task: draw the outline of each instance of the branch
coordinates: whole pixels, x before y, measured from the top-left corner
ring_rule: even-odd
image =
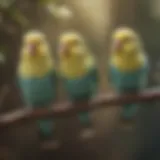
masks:
[[[160,99],[160,93],[159,89],[155,89],[154,88],[146,90],[145,91],[135,95],[131,95],[119,96],[111,94],[101,95],[98,96],[94,99],[89,102],[89,105],[87,105],[88,103],[87,102],[83,102],[78,104],[64,103],[59,103],[54,105],[49,109],[38,109],[34,110],[30,109],[27,108],[0,115],[0,127],[7,127],[10,125],[16,124],[18,122],[22,122],[27,120],[31,120],[47,118],[52,117],[62,117],[71,116],[75,114],[76,112],[90,110],[108,107],[110,107],[114,105],[121,105],[127,103],[143,102],[147,102]]]

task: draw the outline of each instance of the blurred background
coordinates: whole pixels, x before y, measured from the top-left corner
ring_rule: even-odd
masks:
[[[160,48],[159,44],[160,38],[159,34],[160,22],[160,0],[85,0],[0,0],[0,57],[3,63],[0,66],[0,88],[2,88],[1,97],[7,92],[9,94],[2,104],[0,97],[0,111],[1,113],[15,109],[23,106],[19,92],[15,84],[16,80],[15,73],[19,55],[19,51],[21,43],[21,38],[24,33],[30,29],[38,29],[42,31],[46,34],[55,57],[56,57],[56,50],[57,40],[60,33],[66,30],[74,29],[79,31],[85,38],[90,48],[97,58],[97,62],[99,67],[100,85],[100,92],[111,92],[108,85],[105,73],[105,68],[110,41],[110,34],[113,29],[122,25],[126,25],[133,28],[139,33],[142,38],[151,63],[152,74],[150,77],[150,86],[159,84],[160,80],[159,71],[160,67],[159,63],[159,56]],[[43,153],[38,150],[39,143],[37,136],[36,128],[34,122],[28,122],[11,127],[4,130],[0,131],[0,160],[11,159],[21,160],[30,158],[35,159],[68,159],[85,160],[90,159],[95,160],[112,159],[116,160],[125,159],[130,148],[132,142],[129,140],[133,139],[133,130],[125,130],[117,127],[119,110],[116,106],[111,108],[95,111],[91,113],[97,132],[97,137],[90,142],[85,143],[79,142],[72,137],[79,131],[78,123],[74,117],[63,119],[57,122],[59,125],[58,134],[64,141],[64,146],[60,151]],[[60,84],[59,89],[59,99],[64,100],[66,96]],[[73,128],[72,131],[67,133],[68,128]]]

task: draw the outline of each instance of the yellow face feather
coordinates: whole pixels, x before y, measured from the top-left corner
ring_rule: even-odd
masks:
[[[47,43],[45,39],[45,35],[43,35],[43,33],[36,31],[31,31],[26,34],[23,39],[23,46],[21,50],[20,57],[20,61],[18,71],[21,76],[26,77],[41,77],[43,76],[53,69],[53,63],[49,48]],[[34,47],[32,49],[32,45],[36,47]]]
[[[88,72],[89,68],[93,66],[94,64],[94,60],[92,55],[90,55],[86,48],[84,41],[82,37],[82,36],[77,33],[73,32],[68,32],[66,33],[61,35],[60,38],[60,49],[58,53],[59,53],[60,63],[60,71],[62,75],[68,78],[75,78],[80,77],[84,75]]]
[[[119,28],[113,33],[112,40],[112,48],[111,59],[111,63],[113,64],[122,71],[131,71],[140,68],[145,62],[145,56],[143,50],[142,52],[142,48],[139,37],[138,36],[132,29],[128,28]]]

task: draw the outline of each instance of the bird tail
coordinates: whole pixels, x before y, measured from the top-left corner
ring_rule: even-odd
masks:
[[[47,120],[49,119],[45,120],[40,120],[39,119],[38,124],[40,131],[40,133],[42,136],[48,138],[46,137],[51,137],[53,134],[54,125],[53,120]]]
[[[139,107],[138,104],[125,104],[123,107],[122,113],[122,117],[126,119],[130,119],[135,116]]]
[[[80,112],[78,115],[80,122],[82,125],[89,126],[91,125],[91,120],[90,119],[89,112]]]

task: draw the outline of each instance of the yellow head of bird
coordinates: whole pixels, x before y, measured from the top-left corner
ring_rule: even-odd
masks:
[[[46,46],[46,40],[45,36],[42,32],[38,31],[30,31],[26,33],[23,38],[23,51],[24,49],[23,53],[24,51],[26,55],[27,54],[28,57],[34,57],[38,56],[44,52],[42,51]]]
[[[120,55],[125,54],[124,56],[127,56],[132,55],[139,52],[140,47],[139,43],[140,44],[139,38],[135,31],[130,28],[124,27],[122,28],[120,28],[116,30],[113,34],[112,39],[112,44],[113,42],[112,47],[113,51],[112,51],[113,53],[122,54]]]
[[[83,39],[81,35],[75,32],[69,32],[62,34],[60,37],[59,46],[59,50],[58,52],[61,57],[69,57],[73,54],[77,54],[81,52],[79,52],[80,48],[84,45]]]

